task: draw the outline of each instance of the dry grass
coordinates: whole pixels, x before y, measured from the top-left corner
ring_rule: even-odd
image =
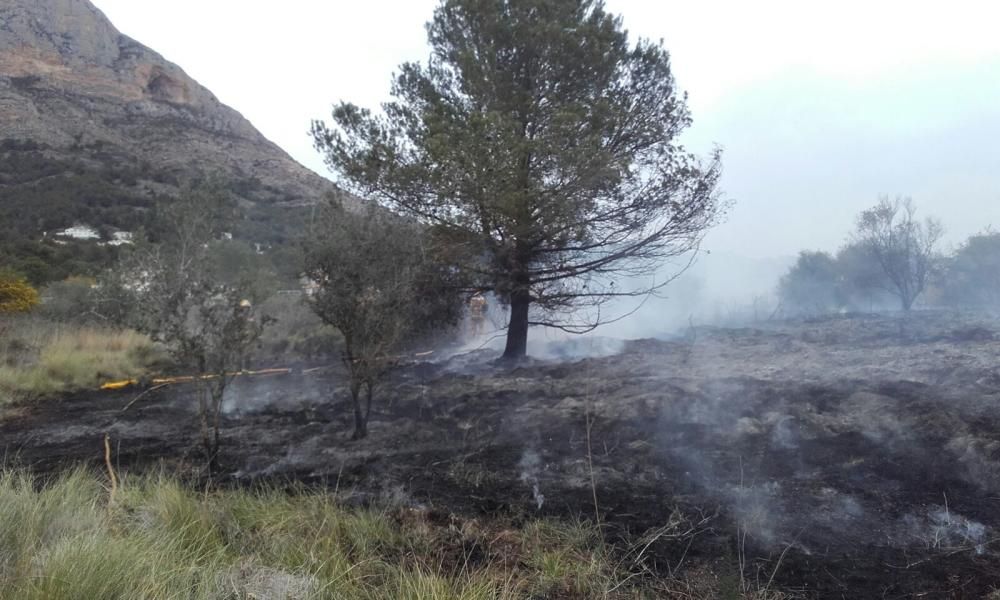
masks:
[[[124,379],[142,376],[159,355],[149,338],[133,331],[55,324],[37,318],[27,317],[7,323],[8,327],[0,343],[0,400],[20,400],[36,398],[78,389],[92,388],[107,380]]]

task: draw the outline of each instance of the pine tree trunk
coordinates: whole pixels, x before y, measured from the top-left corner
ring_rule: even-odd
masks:
[[[367,421],[359,403],[355,407],[355,429],[352,436],[352,440],[360,440],[367,437]]]
[[[212,400],[213,420],[212,445],[210,466],[213,471],[219,470],[218,459],[221,445],[220,436],[221,416],[225,387],[225,375],[220,375],[220,386],[214,391]]]
[[[367,437],[367,415],[363,409],[360,396],[361,388],[361,383],[351,383],[351,392],[354,411],[355,428],[351,440],[359,440]]]
[[[503,356],[504,360],[517,360],[526,356],[527,338],[529,321],[530,293],[526,290],[513,293],[511,297],[511,310],[505,350]]]
[[[901,297],[901,303],[903,311],[906,313],[910,312],[915,299],[916,298],[908,294],[903,294]]]

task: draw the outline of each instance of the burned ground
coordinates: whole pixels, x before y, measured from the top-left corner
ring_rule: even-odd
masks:
[[[336,370],[239,382],[228,398],[223,445],[224,482],[296,481],[348,490],[360,501],[389,498],[471,517],[487,514],[513,520],[538,514],[593,518],[595,489],[598,509],[610,538],[635,537],[682,514],[692,523],[693,540],[664,537],[649,547],[645,560],[664,572],[712,564],[734,569],[745,556],[745,574],[813,598],[983,598],[1000,579],[1000,402],[1000,324],[991,318],[923,313],[910,317],[848,317],[738,329],[698,329],[676,339],[629,341],[618,355],[567,362],[532,362],[513,368],[496,364],[488,350],[405,367],[381,391],[367,441],[349,442],[351,416],[341,379]],[[8,457],[44,474],[81,462],[100,466],[104,432],[111,433],[119,469],[159,468],[191,474],[200,463],[191,390],[175,387],[152,392],[121,413],[138,392],[85,393],[7,410],[0,427]]]

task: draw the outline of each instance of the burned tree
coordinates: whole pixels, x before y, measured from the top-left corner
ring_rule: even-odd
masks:
[[[395,100],[384,105],[381,116],[346,102],[334,107],[332,125],[313,123],[315,144],[346,187],[421,220],[442,237],[480,291],[491,291],[511,306],[505,358],[524,356],[529,325],[547,325],[577,332],[590,330],[609,318],[600,308],[614,298],[647,295],[668,282],[671,274],[658,273],[670,257],[690,256],[723,208],[715,189],[720,170],[718,150],[704,163],[680,148],[675,139],[691,122],[684,96],[677,91],[666,49],[645,39],[631,45],[621,21],[596,0],[443,0],[428,27],[432,54],[427,65],[404,63],[392,86]]]
[[[902,309],[908,312],[925,288],[932,269],[935,256],[935,248],[943,233],[941,222],[929,217],[923,222],[916,220],[916,207],[910,198],[891,200],[884,196],[876,206],[861,213],[857,221],[855,240],[877,260],[890,284],[889,291],[899,299]]]
[[[160,226],[160,237],[153,243],[144,240],[123,260],[113,278],[126,298],[129,323],[167,346],[177,367],[193,371],[197,392],[200,436],[209,470],[216,466],[220,448],[220,431],[222,404],[226,389],[237,371],[243,367],[247,354],[259,338],[268,319],[254,317],[250,283],[227,282],[221,274],[213,271],[210,256],[219,237],[227,205],[223,192],[213,189],[192,190],[159,212],[157,221]]]
[[[309,300],[311,308],[324,322],[338,330],[343,338],[343,361],[349,376],[355,423],[353,439],[365,438],[376,387],[386,374],[417,341],[454,323],[460,312],[461,304],[454,270],[434,260],[425,230],[375,206],[362,207],[361,213],[349,212],[336,200],[319,208],[305,242],[305,274],[319,286]]]

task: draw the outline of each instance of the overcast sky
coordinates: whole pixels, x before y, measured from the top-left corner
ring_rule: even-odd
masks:
[[[703,152],[718,143],[725,149],[723,191],[736,202],[727,222],[708,238],[709,249],[760,258],[792,255],[802,248],[834,250],[844,241],[857,212],[874,203],[880,194],[912,196],[923,213],[941,217],[953,243],[991,224],[1000,228],[1000,34],[1000,3],[986,1],[858,0],[824,3],[799,1],[607,0],[609,10],[622,14],[632,34],[662,40],[671,53],[677,81],[689,94],[694,123],[683,140],[691,150]],[[333,103],[342,99],[373,107],[387,98],[390,75],[399,63],[427,56],[424,27],[437,0],[93,0],[122,31],[164,55],[237,110],[299,161],[323,174],[327,172],[306,134],[311,118],[326,118]]]

